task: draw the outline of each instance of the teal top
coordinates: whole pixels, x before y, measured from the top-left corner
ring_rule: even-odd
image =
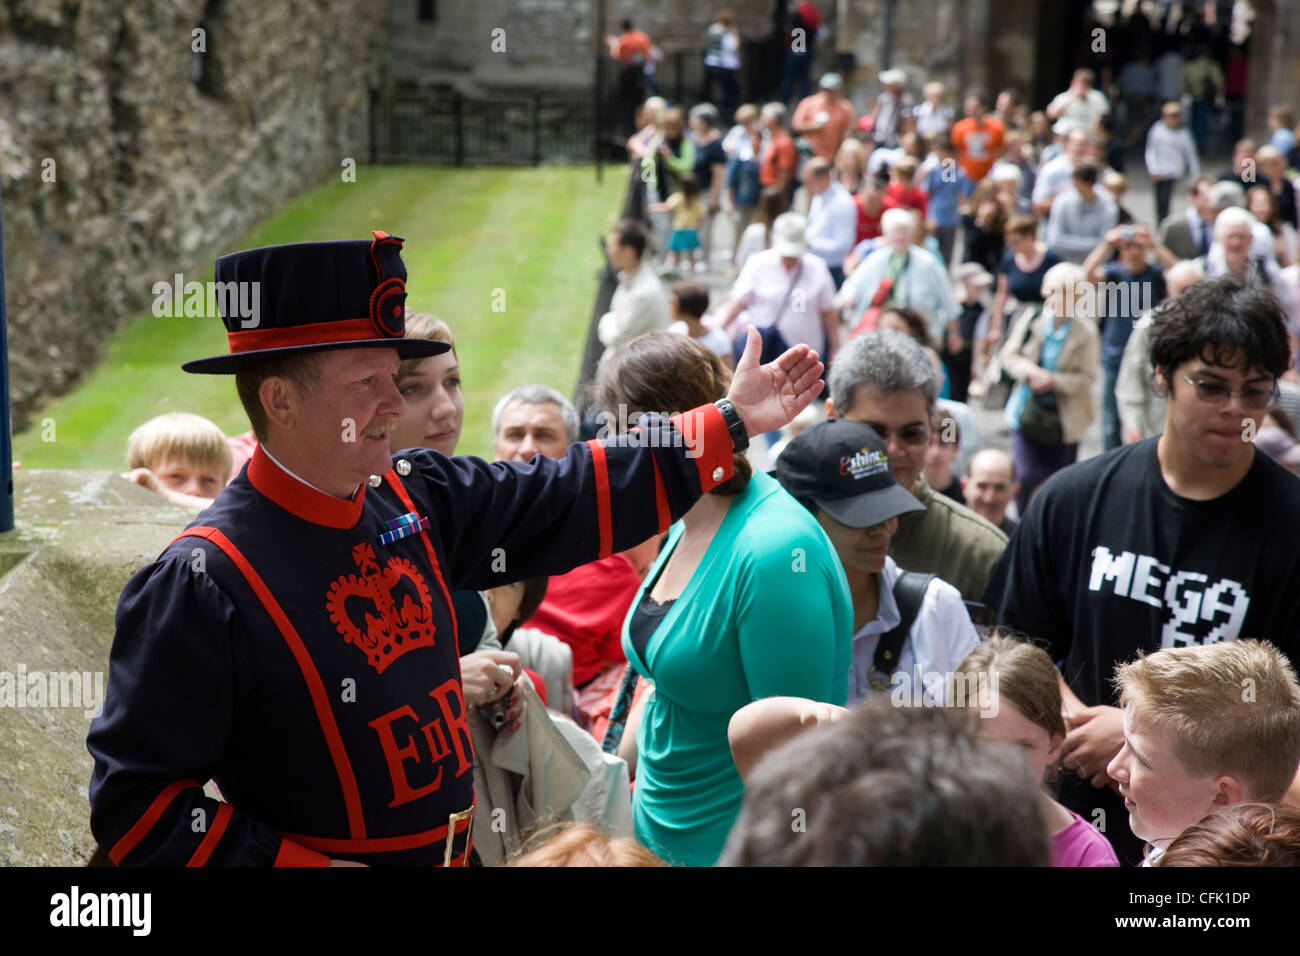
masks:
[[[853,609],[847,582],[831,543],[814,518],[772,478],[758,472],[732,502],[689,583],[649,639],[643,661],[629,639],[628,623],[683,535],[680,520],[670,531],[668,541],[646,576],[624,623],[622,644],[631,665],[656,685],[645,705],[638,732],[638,756],[633,802],[635,829],[639,839],[671,864],[709,866],[716,861],[740,809],[743,786],[730,754],[726,730],[732,714],[752,701],[771,696],[795,696],[842,705],[846,704],[853,632]]]
[[[1045,336],[1040,357],[1039,366],[1050,373],[1056,371],[1060,356],[1071,328],[1071,319],[1067,318],[1059,326],[1053,326],[1055,318],[1049,310],[1044,310],[1042,316],[1045,332]],[[1010,428],[1018,428],[1020,419],[1033,393],[1025,382],[1020,382],[1010,397],[1004,413],[1004,419]]]

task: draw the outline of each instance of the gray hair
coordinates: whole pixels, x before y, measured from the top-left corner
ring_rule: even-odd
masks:
[[[720,121],[720,115],[718,109],[712,104],[707,102],[698,104],[689,110],[688,119],[697,120],[710,129],[718,128]]]
[[[779,102],[769,102],[762,107],[760,113],[761,118],[765,121],[771,119],[778,123],[778,125],[784,126],[786,121],[787,111],[786,106]]]
[[[494,408],[491,419],[491,426],[494,438],[498,435],[502,416],[506,408],[512,404],[538,405],[548,403],[557,405],[560,409],[568,443],[572,444],[579,439],[579,418],[575,406],[563,395],[552,387],[538,384],[519,386],[509,392],[500,399]]]
[[[1241,184],[1231,181],[1220,181],[1210,186],[1206,198],[1213,209],[1222,210],[1233,207],[1245,207],[1245,190]]]
[[[928,415],[933,416],[938,396],[939,387],[935,370],[923,348],[911,338],[894,330],[881,330],[857,336],[837,352],[829,376],[830,397],[838,413],[843,416],[852,406],[859,388],[867,384],[887,394],[919,390],[925,399]]]
[[[906,228],[910,234],[915,232],[916,226],[915,219],[910,210],[899,207],[887,209],[882,215],[880,221],[881,236],[885,236],[897,229]]]
[[[1244,226],[1252,230],[1257,221],[1256,217],[1247,210],[1234,206],[1230,206],[1221,210],[1215,218],[1213,229],[1213,235],[1216,240],[1221,240],[1223,235],[1230,229],[1235,227]]]

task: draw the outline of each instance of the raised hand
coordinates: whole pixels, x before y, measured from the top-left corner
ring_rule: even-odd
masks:
[[[824,369],[817,352],[803,344],[793,346],[772,362],[760,366],[761,337],[753,325],[748,325],[745,349],[735,370],[727,396],[744,422],[750,437],[779,428],[790,422],[820,394],[822,387],[821,375]]]

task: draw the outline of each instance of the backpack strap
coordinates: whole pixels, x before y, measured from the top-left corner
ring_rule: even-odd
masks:
[[[882,691],[889,689],[891,675],[897,667],[902,647],[918,614],[930,583],[937,575],[918,572],[903,571],[895,581],[892,592],[901,617],[898,625],[881,635],[876,648],[869,677],[873,690]]]

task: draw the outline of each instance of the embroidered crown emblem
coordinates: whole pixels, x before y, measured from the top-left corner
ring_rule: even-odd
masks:
[[[353,548],[352,557],[361,574],[337,578],[330,586],[326,604],[331,619],[344,639],[364,652],[369,664],[380,674],[403,654],[420,647],[433,646],[435,642],[430,593],[418,569],[408,559],[393,556],[381,568],[369,543],[360,543]],[[357,622],[358,614],[364,624],[360,628]]]

